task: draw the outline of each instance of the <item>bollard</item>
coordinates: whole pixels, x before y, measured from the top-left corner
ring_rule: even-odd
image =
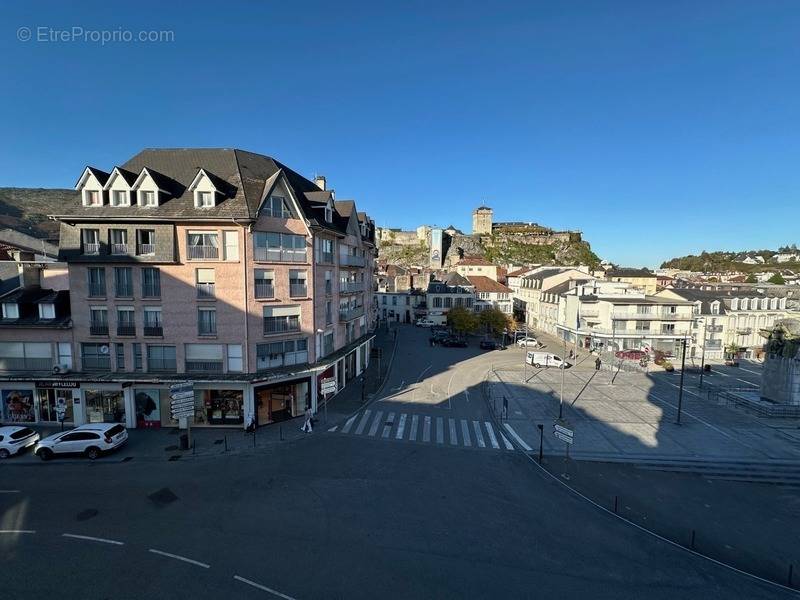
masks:
[[[614,499],[614,513],[617,514],[618,510],[618,496],[615,496]]]
[[[691,533],[691,538],[690,547],[693,551],[695,548],[695,541],[696,533],[694,529],[693,529]]]

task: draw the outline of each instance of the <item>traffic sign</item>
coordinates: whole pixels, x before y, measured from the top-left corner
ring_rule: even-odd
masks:
[[[187,392],[180,392],[173,394],[169,395],[172,400],[177,400],[189,398],[194,398],[194,393],[193,391],[189,391]]]
[[[192,398],[191,400],[187,400],[171,401],[170,406],[171,409],[174,410],[186,407],[194,408],[194,401]]]
[[[560,433],[564,436],[573,437],[574,431],[556,423],[554,426],[554,433]]]
[[[170,385],[170,396],[173,397],[183,394],[193,393],[194,390],[192,382],[181,382]]]
[[[573,444],[573,437],[564,434],[559,431],[555,430],[557,431],[554,431],[554,436],[559,439],[560,439],[568,444]]]
[[[320,390],[322,394],[327,394],[336,393],[337,389],[337,383],[335,378],[327,378],[321,380],[321,385]]]

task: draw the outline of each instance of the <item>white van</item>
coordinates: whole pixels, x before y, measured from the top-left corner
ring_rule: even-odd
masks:
[[[572,366],[569,362],[563,360],[558,356],[551,353],[532,351],[528,351],[526,354],[526,363],[537,368],[551,366],[561,368],[568,368]]]

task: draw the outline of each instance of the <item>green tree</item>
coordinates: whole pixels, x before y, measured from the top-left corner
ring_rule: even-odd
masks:
[[[496,336],[500,336],[509,325],[507,315],[497,308],[489,308],[480,312],[478,316],[478,320],[481,326]]]
[[[770,277],[767,281],[770,283],[780,285],[786,284],[784,279],[780,273],[776,273]]]
[[[751,273],[752,274],[749,274],[745,280],[746,283],[757,283],[757,279],[755,275]]]
[[[455,307],[448,312],[447,319],[447,323],[452,329],[458,333],[463,334],[474,332],[478,327],[478,320],[475,313],[462,307]]]

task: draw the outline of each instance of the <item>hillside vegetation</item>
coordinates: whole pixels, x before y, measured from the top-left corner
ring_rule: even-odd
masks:
[[[789,253],[797,251],[796,245],[782,247],[777,250],[755,250],[743,252],[729,252],[725,251],[703,252],[698,255],[690,255],[673,258],[662,263],[661,267],[700,272],[723,272],[736,271],[748,273],[753,272],[776,271],[787,269],[795,270],[800,268],[800,262],[794,261],[779,263],[775,261],[774,256],[779,253]],[[764,263],[748,264],[743,262],[748,256],[752,258],[763,257]]]

